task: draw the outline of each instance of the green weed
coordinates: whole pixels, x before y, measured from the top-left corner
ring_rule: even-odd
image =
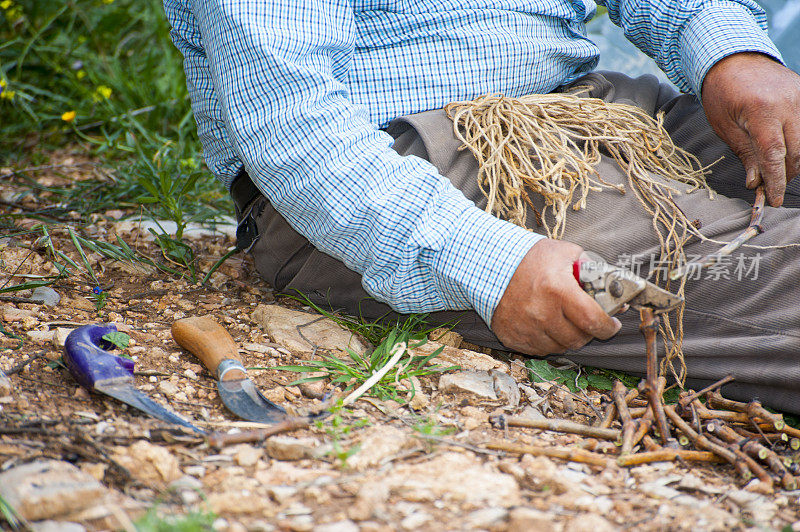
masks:
[[[325,353],[318,353],[322,360],[311,360],[302,365],[277,366],[276,369],[301,373],[322,372],[322,375],[304,377],[292,383],[292,385],[329,379],[334,383],[346,385],[345,392],[362,384],[377,371],[385,366],[392,356],[392,351],[397,344],[405,342],[409,350],[421,347],[427,343],[427,331],[423,330],[424,316],[414,315],[401,323],[397,323],[389,329],[386,335],[369,354],[362,356],[350,348],[346,350],[348,358],[341,358]],[[396,364],[366,393],[383,400],[389,399],[405,403],[403,395],[407,392],[399,385],[400,381],[416,377],[458,369],[454,366],[448,367],[428,363],[442,352],[442,346],[427,356],[410,355]]]
[[[356,445],[346,446],[345,441],[354,429],[366,427],[369,423],[367,419],[360,419],[351,424],[347,422],[344,416],[350,412],[343,405],[340,399],[336,404],[329,409],[332,415],[323,420],[319,420],[315,422],[316,427],[324,431],[330,437],[332,448],[328,455],[335,459],[340,468],[346,468],[348,459],[359,451],[361,445]]]
[[[214,530],[213,524],[217,517],[212,511],[198,510],[181,515],[171,515],[163,514],[158,505],[151,508],[140,518],[133,524],[138,532],[205,532]]]

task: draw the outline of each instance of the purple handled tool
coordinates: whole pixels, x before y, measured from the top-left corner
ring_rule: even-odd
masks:
[[[205,432],[148,397],[134,387],[134,361],[114,355],[104,349],[113,346],[101,337],[111,332],[117,332],[114,324],[104,325],[87,325],[77,328],[68,335],[65,344],[64,361],[72,376],[83,386],[89,390],[109,395],[154,417],[170,423],[182,426],[201,434]]]

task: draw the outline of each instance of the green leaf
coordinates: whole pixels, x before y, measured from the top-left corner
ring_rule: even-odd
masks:
[[[536,382],[555,381],[563,384],[565,377],[565,372],[554,367],[545,359],[528,359],[525,364],[528,368],[531,375],[531,381]]]
[[[599,390],[612,390],[613,386],[613,381],[605,375],[595,374],[589,374],[587,378],[588,385]]]
[[[120,349],[124,349],[128,347],[130,339],[130,336],[122,332],[116,331],[105,334],[102,339],[112,344]]]

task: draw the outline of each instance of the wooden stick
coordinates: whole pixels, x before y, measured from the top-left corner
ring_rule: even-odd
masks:
[[[725,398],[717,391],[708,392],[708,403],[716,408],[723,408],[747,414],[752,419],[758,418],[772,423],[775,430],[782,430],[785,425],[785,423],[781,415],[772,413],[763,408],[759,401],[753,401],[746,403],[730,400]]]
[[[570,433],[614,441],[620,439],[621,431],[617,429],[602,428],[589,426],[569,420],[556,418],[550,419],[536,420],[514,416],[505,417],[506,425],[511,426],[532,428],[559,432]]]
[[[791,438],[796,438],[800,439],[800,430],[789,426],[785,425],[778,431],[787,434]],[[772,424],[760,423],[755,424],[760,430],[767,431],[772,431],[776,430]]]
[[[678,403],[682,410],[685,408],[695,400],[712,391],[716,390],[725,384],[731,382],[735,379],[731,374],[704,388],[697,392],[693,392],[689,394],[682,393]]]
[[[209,446],[219,449],[227,445],[241,443],[259,442],[273,435],[308,427],[310,423],[308,419],[304,418],[288,418],[275,425],[263,429],[247,431],[233,434],[213,433],[208,436],[208,440]]]
[[[619,454],[624,455],[628,454],[632,451],[633,445],[633,438],[636,428],[636,424],[630,414],[625,398],[627,390],[620,380],[614,380],[612,393],[622,425],[621,449]]]
[[[608,458],[600,454],[577,448],[569,448],[547,447],[524,445],[517,445],[504,442],[488,443],[487,448],[495,450],[499,450],[519,454],[530,454],[534,456],[546,456],[552,458],[556,458],[568,461],[584,463],[597,466],[606,467],[612,462]]]
[[[763,460],[779,478],[784,489],[791,490],[796,489],[796,484],[793,477],[786,469],[782,461],[775,452],[768,448],[753,440],[750,440],[738,434],[732,429],[718,420],[711,420],[706,426],[706,430],[717,435],[723,440],[727,442],[738,446],[751,457]]]
[[[616,409],[616,405],[613,401],[606,405],[603,418],[595,425],[598,428],[610,428],[612,424],[616,417],[617,410]]]
[[[634,466],[654,462],[673,461],[677,460],[716,463],[725,463],[725,460],[710,451],[700,451],[677,449],[662,448],[656,451],[642,452],[624,456],[620,456],[617,460],[617,464],[623,467]]]
[[[616,404],[613,401],[607,405],[602,420],[594,426],[601,428],[609,428],[616,418],[617,412]],[[629,405],[638,397],[639,393],[637,389],[630,389],[625,396],[625,403]]]
[[[670,429],[665,416],[662,397],[658,394],[658,378],[659,374],[657,348],[658,317],[654,313],[653,308],[643,307],[640,311],[641,322],[640,329],[645,338],[646,346],[646,381],[649,406],[653,410],[654,418],[662,444],[669,447],[673,447],[677,445],[671,437]]]
[[[705,436],[696,432],[680,417],[672,406],[667,405],[664,408],[665,413],[677,428],[693,441],[694,445],[698,448],[708,450],[719,456],[736,467],[742,477],[748,480],[752,475],[740,458],[726,447],[718,445]]]
[[[760,493],[765,491],[772,492],[774,482],[772,478],[766,470],[751,457],[744,452],[738,445],[730,444],[714,435],[707,433],[706,437],[712,442],[723,447],[727,447],[732,452],[736,455],[744,466],[744,470],[756,475],[761,485],[759,489]]]
[[[716,252],[708,255],[696,261],[689,262],[678,268],[670,272],[669,277],[672,280],[677,280],[685,276],[694,270],[708,267],[720,261],[722,257],[728,256],[743,245],[747,241],[758,234],[762,231],[761,224],[763,217],[765,202],[765,193],[763,185],[756,188],[756,195],[751,213],[751,219],[748,227],[746,230]]]

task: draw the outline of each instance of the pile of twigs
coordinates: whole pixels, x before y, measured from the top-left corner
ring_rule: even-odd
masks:
[[[666,381],[663,376],[659,377],[655,344],[656,319],[651,311],[645,308],[642,312],[642,329],[647,342],[647,376],[636,389],[629,390],[619,381],[615,381],[612,393],[613,401],[608,404],[603,416],[592,426],[561,419],[532,420],[527,418],[501,416],[492,420],[496,425],[526,427],[582,435],[591,438],[577,447],[563,448],[511,445],[504,442],[488,445],[492,449],[525,454],[541,455],[600,466],[610,465],[609,452],[617,455],[616,463],[621,466],[632,466],[661,461],[690,461],[731,464],[751,490],[770,494],[776,485],[789,491],[800,487],[800,430],[788,426],[781,415],[768,412],[757,400],[747,403],[725,399],[718,389],[734,379],[729,376],[697,392],[688,390],[681,393],[677,404],[667,406],[662,399]],[[598,440],[615,443],[603,447]]]

